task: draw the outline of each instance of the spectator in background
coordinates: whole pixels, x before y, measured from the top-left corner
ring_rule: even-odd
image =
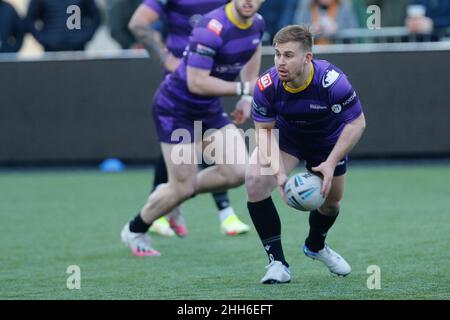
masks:
[[[366,20],[368,16],[366,11],[368,6],[377,5],[381,10],[381,27],[393,27],[404,26],[404,23],[406,15],[406,9],[411,2],[411,0],[394,0],[396,1],[388,0],[367,0],[363,1],[359,0],[353,0],[356,9],[356,3],[361,3],[365,2],[365,6],[361,9],[365,10],[363,11],[358,10],[360,17],[362,16],[364,20],[362,27],[366,27]]]
[[[406,25],[412,33],[419,34],[428,34],[431,36],[430,40],[438,40],[444,36],[450,34],[449,30],[450,28],[450,1],[446,0],[414,0],[408,8],[407,11]]]
[[[333,37],[337,34],[339,30],[351,28],[358,28],[359,26],[356,14],[353,9],[352,1],[346,0],[301,0],[300,5],[298,9],[294,20],[296,24],[302,24],[311,25],[312,30],[315,35],[315,44],[329,44],[333,42]]]
[[[100,24],[100,13],[96,5],[94,0],[31,0],[29,4],[27,16],[27,26],[29,30],[40,44],[44,47],[45,51],[65,51],[84,50],[87,43],[91,40]],[[72,5],[79,6],[81,13],[81,28],[70,30],[67,26],[67,20],[72,15],[67,13],[67,8]]]
[[[293,24],[295,12],[296,12],[298,4],[301,0],[282,0],[284,1],[276,0],[266,0],[262,6],[259,12],[263,16],[266,23],[266,32],[264,36],[263,41],[265,44],[272,45],[272,40],[275,34],[282,28],[288,25]]]
[[[6,2],[0,0],[0,53],[13,52],[18,52],[22,46],[24,34],[24,24],[22,20],[17,13],[13,6]]]
[[[106,7],[107,19],[110,30],[111,35],[113,39],[117,41],[123,49],[128,49],[136,46],[137,44],[135,38],[128,28],[128,24],[134,12],[142,2],[142,0],[106,0]]]

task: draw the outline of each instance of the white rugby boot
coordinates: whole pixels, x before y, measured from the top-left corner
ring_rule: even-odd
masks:
[[[326,265],[331,272],[340,276],[347,276],[351,271],[351,266],[347,263],[343,257],[333,250],[325,243],[325,247],[321,250],[317,252],[314,252],[308,249],[307,245],[303,245],[303,251],[306,256],[315,260],[320,261]]]
[[[123,228],[121,232],[121,239],[123,243],[127,245],[135,256],[160,256],[160,252],[152,248],[150,244],[150,236],[146,233],[135,233],[130,231],[128,222]]]
[[[268,265],[264,268],[268,269],[265,275],[261,280],[260,282],[263,284],[272,284],[285,283],[289,283],[291,279],[290,271],[288,267],[284,265],[281,261],[272,260],[269,265]]]

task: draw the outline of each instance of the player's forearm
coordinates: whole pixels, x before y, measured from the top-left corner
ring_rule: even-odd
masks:
[[[253,95],[253,89],[257,79],[259,75],[261,63],[261,45],[260,45],[248,63],[245,65],[240,74],[240,77],[243,82],[248,81],[250,82],[250,95]]]
[[[130,30],[135,37],[144,47],[149,53],[151,58],[155,57],[163,65],[167,57],[166,51],[164,50],[165,46],[159,39],[157,33],[148,26],[138,25],[130,26]]]
[[[344,156],[349,153],[360,139],[365,129],[366,124],[364,115],[362,112],[359,117],[350,123],[346,124],[335,146],[327,159],[328,162],[330,162],[336,166],[339,161],[341,161]]]
[[[237,82],[226,81],[209,75],[197,76],[190,77],[189,72],[188,73],[188,87],[190,92],[196,94],[206,96],[234,96],[239,95],[238,88],[241,83]]]

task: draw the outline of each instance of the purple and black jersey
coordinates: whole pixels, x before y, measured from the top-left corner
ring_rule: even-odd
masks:
[[[275,66],[268,70],[260,77],[255,88],[252,109],[253,118],[257,122],[270,122],[275,121],[280,134],[280,149],[300,159],[305,159],[313,166],[325,161],[338,139],[346,123],[353,122],[362,112],[362,106],[355,91],[342,71],[327,61],[323,60],[313,60],[311,73],[307,82],[302,88],[292,89],[279,79]]]
[[[203,14],[205,14],[227,3],[227,0],[144,0],[144,3],[160,15],[165,17],[167,22],[168,32],[166,43],[168,49],[176,58],[182,58],[183,53],[189,41],[189,36],[197,21],[199,21]]]
[[[193,121],[205,121],[204,129],[218,129],[229,123],[229,119],[223,116],[223,110],[220,103],[220,97],[214,96],[204,96],[191,93],[187,85],[187,66],[210,71],[211,76],[227,81],[234,81],[244,66],[254,55],[261,41],[265,26],[263,18],[258,14],[253,17],[252,22],[247,25],[238,24],[231,10],[232,2],[207,14],[197,23],[190,36],[188,48],[177,70],[166,77],[154,99],[154,110],[155,120],[158,124],[158,134],[161,141],[170,143],[170,135],[173,130],[179,128],[193,129]]]

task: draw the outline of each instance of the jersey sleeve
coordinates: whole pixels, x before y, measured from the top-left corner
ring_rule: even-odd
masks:
[[[356,93],[345,74],[341,74],[329,91],[329,99],[331,107],[331,111],[337,115],[342,122],[347,123],[351,122],[361,115],[362,111],[362,106],[360,101]]]
[[[252,106],[252,116],[255,122],[271,122],[276,120],[276,111],[270,98],[271,94],[273,95],[274,88],[269,73],[264,75],[258,80],[254,90]]]
[[[164,10],[168,0],[144,0],[143,4],[152,9],[161,16],[164,15]]]
[[[189,49],[187,60],[187,65],[191,67],[207,70],[211,70],[213,66],[215,57],[223,42],[221,36],[224,27],[222,23],[215,19],[203,18],[196,26],[193,30],[190,38]]]

